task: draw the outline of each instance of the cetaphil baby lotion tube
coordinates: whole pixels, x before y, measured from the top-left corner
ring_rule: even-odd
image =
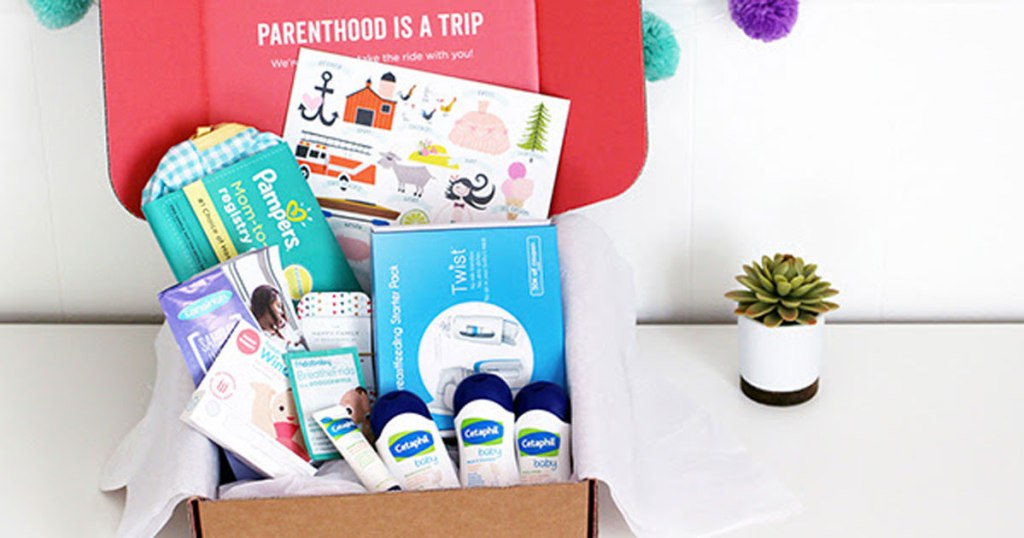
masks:
[[[376,447],[382,459],[403,490],[421,490],[458,487],[459,483],[452,463],[436,425],[430,414],[426,405],[419,397],[409,391],[394,391],[378,398],[370,416],[372,429],[377,438]]]
[[[516,426],[516,446],[521,482],[525,484],[534,484],[569,481],[571,474],[570,456],[571,452],[571,434],[569,422],[569,402],[564,390],[558,385],[547,382],[535,382],[523,388],[515,398]]]
[[[503,379],[493,374],[481,373],[466,378],[459,385],[454,395],[455,429],[457,434],[460,464],[459,473],[460,481],[464,487],[486,486],[490,487],[515,485],[519,483],[519,473],[515,457],[513,400],[509,387]]]
[[[398,484],[367,440],[358,426],[352,419],[347,407],[339,405],[313,413],[313,417],[365,487],[371,492],[381,492],[401,489]]]

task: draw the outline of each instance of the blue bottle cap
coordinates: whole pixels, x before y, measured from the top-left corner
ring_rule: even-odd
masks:
[[[569,400],[565,392],[559,385],[545,381],[538,381],[530,384],[520,390],[515,399],[515,413],[517,417],[531,410],[544,410],[550,412],[566,423],[570,422],[570,411]]]
[[[375,436],[379,437],[383,429],[393,417],[406,413],[416,413],[428,419],[432,418],[426,405],[416,394],[408,391],[401,390],[388,393],[378,398],[370,413],[370,423]]]
[[[453,398],[454,414],[457,415],[464,406],[472,401],[479,399],[488,399],[500,405],[508,411],[513,413],[513,398],[508,384],[499,376],[487,373],[479,373],[470,376],[461,381],[456,390]]]

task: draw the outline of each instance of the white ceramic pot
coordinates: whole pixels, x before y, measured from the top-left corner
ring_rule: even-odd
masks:
[[[747,396],[756,401],[772,405],[794,405],[808,400],[816,394],[824,345],[824,316],[819,316],[816,325],[798,325],[769,328],[757,321],[741,316],[738,320],[739,366],[742,390]]]

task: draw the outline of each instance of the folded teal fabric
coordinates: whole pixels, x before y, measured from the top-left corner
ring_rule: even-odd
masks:
[[[187,140],[171,148],[160,162],[156,171],[147,183],[142,194],[142,205],[146,204],[175,191],[206,176],[280,143],[285,143],[282,139],[271,133],[260,132],[250,127],[229,138],[206,149],[199,149],[193,140]]]

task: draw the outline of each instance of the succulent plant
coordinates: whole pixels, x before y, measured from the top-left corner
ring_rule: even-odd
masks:
[[[789,254],[775,254],[774,258],[763,256],[760,263],[756,261],[742,267],[745,274],[736,276],[736,280],[747,289],[727,292],[724,297],[738,302],[735,313],[761,322],[768,327],[774,328],[783,325],[813,325],[817,323],[817,316],[839,308],[838,304],[825,300],[838,294],[829,282],[823,281],[816,273],[817,265],[806,264],[803,259]]]

